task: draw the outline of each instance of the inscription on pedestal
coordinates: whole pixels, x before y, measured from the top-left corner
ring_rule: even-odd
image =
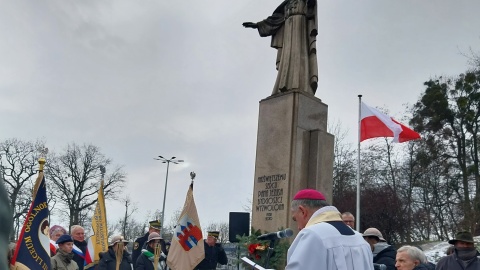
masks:
[[[273,219],[273,212],[281,211],[285,209],[285,203],[283,198],[284,192],[284,185],[286,181],[286,174],[273,174],[275,175],[262,176],[258,177],[256,186],[257,188],[257,204],[255,208],[256,212],[265,212],[265,220],[269,221]]]

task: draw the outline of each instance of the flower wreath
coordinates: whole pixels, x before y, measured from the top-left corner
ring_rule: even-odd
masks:
[[[248,246],[248,250],[250,255],[252,256],[257,260],[261,259],[261,253],[263,253],[268,247],[268,245],[263,245],[259,243],[254,243],[249,245]]]

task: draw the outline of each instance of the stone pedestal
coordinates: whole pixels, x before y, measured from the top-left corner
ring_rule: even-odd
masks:
[[[290,91],[285,93],[272,96],[260,101],[255,172],[252,213],[252,225],[254,229],[271,232],[277,231],[282,228],[291,228],[296,231],[297,227],[290,214],[290,203],[296,192],[300,189],[311,188],[321,191],[331,203],[334,153],[334,136],[327,132],[327,116],[328,106],[319,99],[307,93]]]

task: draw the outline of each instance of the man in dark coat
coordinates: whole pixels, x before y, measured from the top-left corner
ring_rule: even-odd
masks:
[[[122,257],[121,262],[120,260],[119,270],[132,270],[131,262],[132,263],[130,255],[125,248],[126,243],[129,243],[122,236],[118,235],[119,236],[114,236],[110,242],[107,252],[101,253],[100,254],[101,259],[100,260],[98,266],[95,270],[116,270],[117,259],[117,255]]]
[[[395,265],[396,252],[395,248],[388,244],[379,230],[375,228],[368,228],[363,234],[364,239],[370,244],[374,246],[373,255],[373,264],[383,264],[387,266],[387,270],[396,270]]]
[[[453,254],[447,256],[440,259],[436,266],[436,269],[441,270],[480,270],[480,253],[476,250],[475,245],[476,242],[474,241],[472,233],[466,231],[462,231],[457,233],[455,238],[449,241],[450,244],[454,245],[454,250]]]
[[[136,239],[135,240],[133,247],[132,255],[132,259],[134,268],[135,270],[136,262],[138,258],[148,239],[150,233],[155,232],[159,234],[160,234],[161,227],[161,223],[159,220],[149,221],[149,229],[147,233],[143,236]]]
[[[425,255],[421,249],[410,245],[405,245],[407,246],[403,246],[397,250],[396,261],[395,266],[397,270],[434,270],[436,266],[432,263],[428,262]]]
[[[216,269],[217,264],[224,265],[228,263],[228,259],[224,250],[220,243],[216,243],[219,236],[219,231],[209,231],[208,234],[207,239],[204,241],[205,257],[194,269],[197,270],[207,270]]]
[[[85,234],[84,229],[82,226],[78,225],[73,225],[70,230],[71,236],[72,237],[74,241],[73,254],[74,254],[73,259],[77,264],[79,268],[79,270],[83,270],[85,265],[85,256],[87,248],[87,243],[85,240]]]

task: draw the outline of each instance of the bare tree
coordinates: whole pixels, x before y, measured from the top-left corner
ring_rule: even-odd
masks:
[[[334,145],[334,157],[333,180],[333,203],[336,204],[343,200],[343,193],[354,190],[356,185],[356,162],[355,151],[352,145],[345,140],[348,134],[348,130],[344,130],[340,122],[334,122],[329,128],[329,132],[333,134],[335,138]]]
[[[138,210],[138,208],[135,203],[134,204],[129,196],[125,196],[122,200],[125,204],[125,213],[124,217],[119,219],[115,226],[115,230],[120,231],[123,236],[127,239],[134,239],[138,236],[144,233],[145,222],[138,222],[134,215]]]
[[[122,200],[125,204],[125,213],[124,217],[118,219],[118,221],[112,226],[111,231],[119,231],[126,239],[130,239],[132,240],[144,233],[145,223],[137,221],[137,218],[133,215],[139,210],[135,203],[133,203],[130,197],[126,196]]]
[[[99,187],[100,175],[99,167],[103,166],[107,168],[107,174],[104,180],[104,194],[105,198],[116,199],[124,184],[126,176],[120,166],[112,166],[112,160],[104,156],[100,151],[99,147],[92,145],[86,145],[80,146],[74,143],[68,145],[64,152],[58,155],[52,153],[46,167],[46,171],[49,178],[55,189],[52,195],[56,197],[60,203],[68,212],[69,223],[69,227],[76,224],[85,225],[89,219],[87,214],[97,201],[97,195]]]
[[[45,147],[42,141],[31,142],[18,140],[20,139],[8,139],[0,143],[0,176],[4,182],[13,210],[14,229],[9,237],[14,240],[20,229],[24,218],[28,211],[32,200],[32,193],[33,185],[37,171],[39,151]]]

